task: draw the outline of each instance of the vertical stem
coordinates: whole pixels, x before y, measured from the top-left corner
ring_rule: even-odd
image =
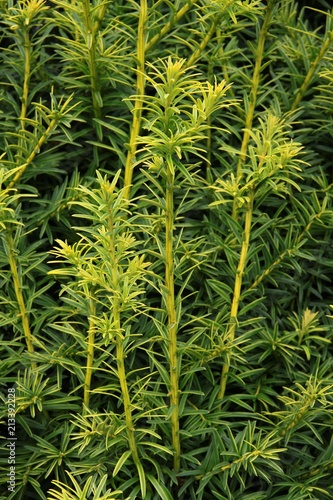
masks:
[[[145,38],[147,15],[148,11],[147,0],[140,0],[140,8],[138,28],[137,51],[137,59],[138,63],[137,68],[137,74],[136,95],[134,105],[132,125],[130,135],[129,148],[126,160],[124,179],[124,196],[125,200],[130,198],[130,191],[133,173],[133,165],[135,158],[137,146],[136,142],[140,131],[141,125],[142,107],[145,89],[145,57],[146,47]]]
[[[7,240],[9,252],[9,262],[11,271],[13,278],[14,288],[17,301],[19,308],[22,325],[28,352],[34,354],[33,339],[30,328],[28,314],[22,292],[21,280],[20,280],[18,268],[15,256],[14,242],[11,236],[8,236]],[[36,363],[32,360],[31,365],[32,369],[36,369],[37,367]]]
[[[126,425],[126,431],[130,450],[131,450],[134,463],[138,466],[139,458],[135,439],[131,403],[126,376],[125,363],[124,342],[121,333],[121,320],[119,303],[118,298],[114,300],[113,310],[116,335],[116,353],[118,374],[122,393],[125,417]]]
[[[28,29],[24,29],[24,52],[25,56],[24,67],[24,79],[22,93],[22,100],[20,120],[21,128],[23,131],[25,128],[25,120],[27,113],[28,100],[29,92],[30,68],[31,60],[31,49],[29,33]]]
[[[224,80],[228,83],[230,80],[230,78],[227,65],[225,61],[226,60],[226,56],[224,53],[224,40],[221,29],[217,27],[216,32],[217,46],[219,47],[218,54],[221,60],[221,69],[223,77]],[[235,94],[232,85],[229,90],[229,94],[234,98],[235,98]],[[235,109],[236,114],[238,112],[239,114],[239,110]]]
[[[127,436],[133,460],[139,470],[141,466],[137,448],[134,431],[134,427],[132,415],[132,410],[130,396],[128,388],[125,365],[124,339],[122,335],[121,320],[121,308],[118,297],[116,295],[119,289],[119,278],[118,274],[120,270],[116,253],[115,236],[115,232],[111,207],[109,209],[109,215],[108,226],[110,237],[109,247],[110,253],[110,259],[112,263],[112,280],[114,289],[116,293],[114,298],[112,310],[113,314],[116,348],[116,355],[118,374],[122,395],[124,408]]]
[[[88,351],[87,356],[86,371],[84,385],[84,398],[83,402],[86,407],[89,407],[90,398],[91,382],[93,368],[94,354],[95,330],[95,323],[94,318],[96,315],[96,309],[94,300],[90,296],[89,301],[89,326],[87,342]]]
[[[166,242],[165,255],[166,263],[165,267],[166,275],[167,298],[168,332],[169,353],[170,373],[170,404],[172,411],[171,415],[172,431],[172,442],[174,449],[174,468],[177,472],[180,467],[180,452],[181,454],[179,427],[179,385],[178,374],[179,370],[178,366],[177,343],[177,323],[175,307],[174,272],[173,226],[174,224],[174,203],[173,199],[174,179],[172,160],[171,156],[167,156],[166,203]]]
[[[230,315],[229,327],[226,341],[232,343],[235,337],[237,324],[237,320],[241,291],[243,275],[245,270],[250,238],[253,211],[254,193],[254,188],[252,188],[249,194],[249,197],[246,208],[245,225],[240,257],[236,273],[234,287],[233,297]],[[220,384],[220,390],[218,396],[219,400],[223,398],[225,393],[229,369],[230,367],[230,354],[228,354],[226,363],[223,365]]]
[[[20,124],[20,128],[17,151],[16,160],[17,165],[21,164],[22,158],[22,150],[25,149],[25,138],[24,134],[25,128],[25,121],[27,114],[29,94],[29,86],[31,66],[31,46],[29,32],[29,25],[27,28],[26,25],[23,29],[23,38],[24,60],[24,74],[22,90],[21,101],[21,110],[19,120]]]
[[[75,32],[74,30],[75,36],[75,41],[78,42],[80,37],[79,30],[76,24],[75,26]],[[70,0],[70,2],[75,9],[77,6],[77,0]]]
[[[89,58],[88,60],[89,64],[90,82],[93,108],[94,118],[101,118],[101,107],[103,106],[100,94],[100,87],[98,81],[98,73],[96,59],[96,34],[99,27],[100,19],[94,23],[92,18],[90,2],[89,0],[82,0],[83,15],[83,19],[87,37],[86,43],[87,43]],[[95,127],[100,139],[102,139],[101,134],[101,129],[99,124],[95,123]],[[103,16],[103,10],[100,16]]]
[[[206,144],[207,149],[206,172],[206,179],[208,183],[212,183],[213,181],[211,166],[211,162],[212,154],[211,155],[212,147],[212,130],[211,125],[212,121],[211,119],[211,115],[209,114],[207,118],[207,128],[206,137],[207,135]],[[211,59],[210,61],[209,59],[208,66],[208,71],[207,78],[210,83],[212,83],[213,78],[214,64]]]
[[[246,155],[252,126],[257,98],[257,94],[260,80],[260,75],[264,51],[265,42],[268,30],[268,26],[273,6],[274,0],[269,0],[263,24],[260,33],[258,42],[257,55],[252,80],[252,84],[249,99],[249,105],[246,116],[245,125],[239,160],[237,167],[237,177],[239,181],[242,176],[243,165],[246,159]],[[233,207],[233,218],[237,220],[237,205],[235,200]]]
[[[21,100],[21,110],[19,119],[20,123],[20,129],[16,161],[19,166],[22,160],[21,152],[24,147],[25,136],[24,138],[25,122],[27,114],[29,94],[29,86],[31,66],[31,46],[29,32],[29,27],[24,26],[23,31],[24,65],[24,75]],[[13,277],[13,281],[16,298],[19,307],[23,330],[27,347],[29,353],[34,354],[33,340],[30,328],[29,319],[22,291],[22,286],[19,274],[17,263],[15,256],[14,242],[11,235],[8,235],[7,240],[9,251],[8,255],[11,272]],[[9,188],[13,187],[16,181],[19,179],[25,169],[24,170],[17,172],[13,180],[9,185]],[[36,363],[32,360],[31,365],[32,369],[36,369],[37,367]]]

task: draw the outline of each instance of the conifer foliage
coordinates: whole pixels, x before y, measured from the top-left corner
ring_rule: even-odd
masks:
[[[2,440],[0,450],[0,500],[159,500],[319,500],[333,497],[333,379],[332,208],[333,106],[333,11],[329,1],[263,0],[113,0],[1,0],[0,69],[0,384]],[[16,395],[15,488],[8,489],[8,388]]]

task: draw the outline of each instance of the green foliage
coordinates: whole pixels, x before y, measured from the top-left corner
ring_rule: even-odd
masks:
[[[294,500],[331,498],[333,458],[332,300],[332,209],[333,12],[327,0],[299,2],[292,0],[194,0],[160,1],[12,0],[0,3],[2,21],[0,81],[1,113],[0,140],[0,345],[1,415],[0,482],[7,499],[127,500],[146,499]],[[8,389],[16,388],[15,492],[8,489]]]

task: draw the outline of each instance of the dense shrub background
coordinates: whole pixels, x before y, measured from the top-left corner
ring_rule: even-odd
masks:
[[[163,499],[294,500],[331,498],[333,461],[332,420],[332,221],[333,10],[328,1],[191,0],[163,1],[1,0],[0,245],[0,380],[2,440],[0,454],[2,499]],[[8,492],[7,389],[16,387],[16,492]]]

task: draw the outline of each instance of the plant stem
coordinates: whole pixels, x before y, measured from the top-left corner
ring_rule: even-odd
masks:
[[[22,101],[20,118],[20,122],[22,131],[25,129],[25,119],[27,114],[27,110],[29,93],[30,68],[31,60],[31,47],[29,33],[28,29],[25,29],[24,34],[24,52],[25,56],[24,67],[24,79],[22,93]]]
[[[217,28],[216,31],[217,46],[219,47],[218,51],[218,55],[221,61],[221,69],[223,77],[224,80],[228,83],[230,80],[230,78],[227,65],[225,61],[226,57],[224,53],[224,38],[226,35],[223,37],[222,33],[221,28]],[[235,98],[235,93],[233,88],[232,85],[229,89],[229,94],[234,100]],[[239,115],[241,114],[239,108],[235,108],[235,112]]]
[[[206,137],[207,135],[206,144],[207,151],[206,168],[206,179],[208,183],[213,183],[213,178],[211,169],[212,149],[212,126],[211,114],[207,118],[207,128]],[[209,60],[208,65],[207,79],[211,84],[213,81],[214,64],[212,60]]]
[[[230,315],[229,327],[226,341],[232,343],[235,337],[237,324],[237,320],[241,291],[243,276],[245,269],[249,245],[253,211],[254,196],[255,192],[253,186],[250,191],[246,207],[245,221],[245,225],[240,257],[236,273],[234,286],[233,297]],[[228,375],[230,367],[230,354],[228,354],[226,363],[223,365],[220,384],[220,390],[218,396],[219,400],[223,398],[225,393]]]
[[[259,277],[255,280],[249,288],[249,290],[252,290],[256,288],[264,279],[267,276],[287,257],[289,257],[293,255],[293,253],[297,251],[297,247],[293,247],[295,248],[289,248],[287,249],[283,252],[281,254],[267,269],[263,271]]]
[[[23,330],[27,347],[29,353],[34,353],[33,341],[29,323],[29,319],[23,295],[22,290],[17,263],[15,256],[14,242],[11,235],[8,235],[7,240],[9,251],[8,255],[11,272],[13,277],[13,281],[15,293],[20,312]],[[25,121],[28,107],[29,87],[31,64],[31,48],[29,32],[29,27],[24,27],[23,39],[24,51],[24,76],[21,101],[22,101],[20,115],[19,119],[21,128],[18,143],[18,151],[16,160],[18,164],[21,162],[21,152],[24,146],[24,139]],[[12,188],[18,178],[18,174],[22,172],[19,170],[9,185],[9,189]],[[32,361],[31,364],[32,369],[36,369],[37,367],[36,363]]]
[[[268,29],[269,22],[274,1],[270,0],[268,3],[264,20],[259,36],[258,42],[257,53],[252,80],[252,84],[249,99],[249,105],[246,116],[244,131],[239,159],[237,167],[237,178],[239,181],[242,177],[243,165],[246,159],[247,150],[254,117],[254,114],[257,98],[258,89],[260,81],[260,76],[264,51],[264,47]],[[233,218],[237,220],[237,205],[235,199],[233,206]]]
[[[296,95],[291,107],[291,111],[295,111],[301,101],[305,95],[307,90],[311,83],[313,77],[323,59],[328,51],[333,40],[333,30],[327,38],[321,48],[316,58],[312,63],[308,72],[304,79],[304,80]]]
[[[220,12],[215,18],[209,30],[206,34],[199,46],[186,63],[186,67],[192,66],[196,61],[196,60],[200,58],[202,54],[215,32],[219,24],[224,12],[233,4],[234,0],[229,0],[223,7],[223,8]]]
[[[24,130],[25,132],[25,120],[27,115],[29,92],[29,86],[31,66],[31,46],[29,32],[29,25],[27,28],[26,25],[23,29],[23,38],[24,60],[24,74],[22,90],[21,103],[21,110],[19,119],[20,125],[20,131],[19,135],[17,151],[16,160],[17,165],[21,164],[22,158],[22,151],[24,148],[25,144]]]
[[[125,417],[126,425],[126,431],[130,449],[131,451],[133,460],[136,465],[140,462],[137,449],[134,432],[134,428],[132,415],[131,402],[127,383],[125,365],[124,340],[121,334],[121,322],[119,300],[115,298],[113,306],[114,322],[116,334],[116,354],[118,374],[122,393]]]
[[[7,236],[7,240],[9,252],[8,253],[10,267],[13,278],[14,288],[17,301],[19,308],[22,325],[28,352],[34,354],[33,339],[30,328],[28,315],[23,295],[22,290],[17,263],[15,256],[14,242],[11,236]],[[31,365],[32,369],[36,369],[37,367],[36,363],[32,360]]]
[[[46,131],[44,132],[28,157],[26,163],[22,164],[20,168],[15,175],[13,179],[7,187],[12,188],[19,180],[28,167],[32,162],[39,151],[44,144],[55,127],[57,123],[57,119],[52,119]]]
[[[108,228],[110,236],[109,251],[110,249],[110,259],[112,263],[112,282],[115,292],[112,310],[115,336],[116,352],[116,357],[118,374],[123,401],[126,426],[126,432],[130,449],[134,463],[135,463],[137,468],[142,467],[140,461],[135,438],[131,402],[127,382],[125,363],[124,338],[122,334],[121,315],[121,306],[117,294],[119,290],[119,273],[121,271],[116,254],[115,231],[111,206],[108,210]]]
[[[82,0],[83,16],[83,20],[87,37],[86,41],[89,55],[88,59],[91,91],[93,107],[94,118],[101,118],[101,109],[102,105],[100,93],[100,87],[98,83],[98,74],[96,58],[96,35],[101,19],[93,24],[93,18],[91,12],[90,0]],[[95,122],[95,127],[100,139],[102,139],[101,134],[101,129]],[[100,16],[103,17],[103,11]]]
[[[191,7],[197,3],[197,0],[188,0],[186,4],[174,15],[172,16],[170,21],[167,23],[165,25],[158,34],[157,34],[147,43],[146,47],[146,51],[149,51],[155,44],[159,42],[159,40],[165,36],[180,19],[191,9]]]
[[[216,30],[216,28],[221,18],[221,14],[214,19],[214,20],[209,30],[206,34],[199,46],[188,60],[186,64],[186,67],[190,67],[199,59],[210,40],[214,34]],[[231,3],[230,0],[228,5]]]
[[[171,156],[167,156],[166,203],[166,210],[165,214],[166,220],[166,240],[165,257],[166,261],[165,268],[166,275],[167,299],[166,305],[167,309],[168,323],[169,362],[170,364],[170,406],[172,410],[171,416],[172,430],[172,442],[174,450],[174,468],[177,472],[180,467],[180,456],[181,450],[179,428],[179,389],[178,370],[177,339],[177,323],[175,307],[174,272],[173,226],[174,224],[174,202],[173,198],[174,182],[174,176]]]
[[[308,473],[301,476],[301,479],[304,480],[309,479],[313,477],[322,473],[324,473],[333,469],[333,462],[331,462],[321,466],[323,467],[318,467],[317,469],[313,469],[309,472]]]
[[[291,257],[298,249],[298,245],[302,240],[305,237],[306,233],[310,231],[311,227],[315,220],[320,220],[321,216],[325,214],[325,209],[323,208],[320,212],[312,216],[306,226],[297,238],[295,247],[288,248],[282,252],[278,258],[265,270],[261,274],[252,284],[248,289],[251,290],[256,288],[264,279],[266,277],[286,258]]]
[[[94,356],[95,334],[95,322],[94,318],[96,315],[96,309],[94,300],[90,296],[89,301],[89,326],[87,343],[88,351],[87,355],[86,372],[84,384],[84,404],[88,409],[90,400],[91,381],[93,368]]]
[[[130,194],[133,172],[133,165],[135,158],[137,146],[137,138],[140,132],[141,125],[142,107],[145,90],[145,60],[146,46],[145,37],[147,16],[148,11],[147,0],[140,0],[140,8],[138,28],[137,49],[137,59],[138,63],[137,68],[137,74],[136,95],[134,104],[132,125],[130,135],[129,148],[126,160],[124,179],[124,196],[125,200],[130,198]]]
[[[136,142],[140,131],[141,125],[142,107],[145,90],[145,60],[146,54],[159,40],[165,36],[176,23],[187,13],[197,0],[189,0],[171,19],[161,30],[158,34],[153,37],[147,44],[145,40],[148,9],[147,0],[140,0],[140,8],[138,28],[137,49],[137,72],[136,95],[134,104],[133,115],[128,152],[125,165],[124,184],[124,199],[130,199],[130,192],[133,174],[133,165],[135,158],[137,146]]]
[[[215,469],[214,472],[215,474],[224,472],[227,470],[229,470],[239,464],[248,462],[249,460],[252,464],[257,458],[263,457],[265,460],[266,456],[265,450],[255,449],[253,451],[247,452],[238,458],[221,467]],[[194,476],[198,480],[202,479],[206,476],[203,474],[201,475]],[[207,473],[211,475],[211,471]],[[283,451],[285,450],[280,450]]]

